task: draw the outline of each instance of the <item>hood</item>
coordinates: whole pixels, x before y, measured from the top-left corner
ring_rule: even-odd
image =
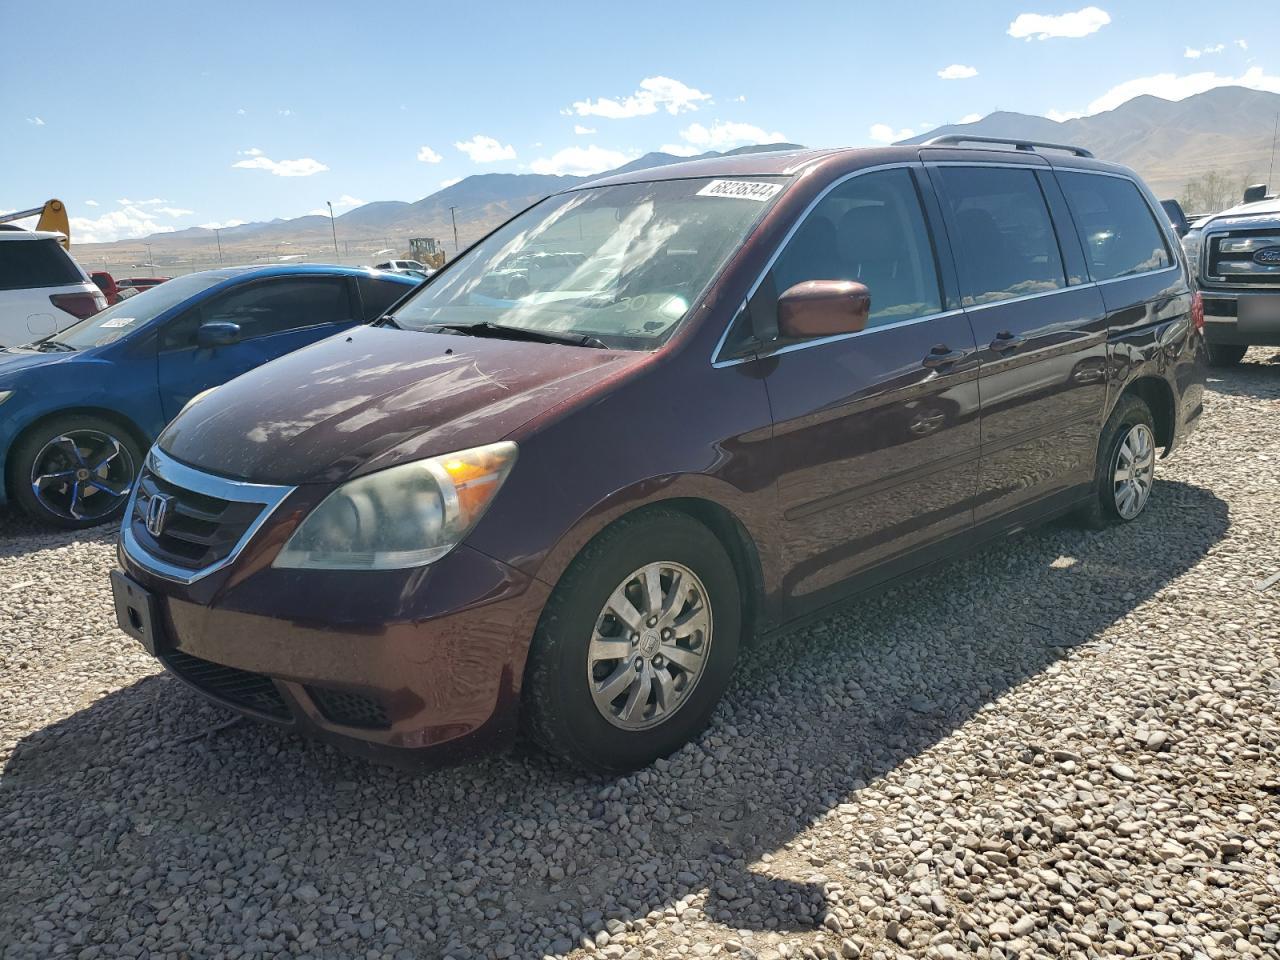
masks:
[[[225,476],[270,484],[336,482],[399,463],[497,441],[543,412],[643,359],[647,354],[400,330],[387,327],[361,327],[275,360],[224,385],[189,406],[169,426],[157,441],[163,450],[189,465]]]
[[[1210,225],[1219,226],[1244,221],[1251,227],[1258,221],[1263,221],[1263,225],[1280,222],[1280,199],[1274,198],[1235,206],[1198,222],[1193,225],[1193,229],[1200,230]]]
[[[4,389],[13,380],[13,375],[74,360],[79,354],[69,352],[47,353],[8,348],[0,350],[0,389]]]

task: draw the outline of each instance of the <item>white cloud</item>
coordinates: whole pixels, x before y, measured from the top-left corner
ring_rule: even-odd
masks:
[[[416,157],[418,161],[426,163],[438,163],[442,161],[444,157],[425,144],[424,146],[420,147]]]
[[[335,213],[355,207],[364,205],[366,201],[344,193],[339,199],[331,202]],[[321,208],[317,208],[309,211],[304,215],[311,216],[317,215],[328,217],[329,213],[328,206]]]
[[[937,72],[938,77],[945,80],[954,80],[971,78],[978,75],[978,70],[974,67],[956,63],[958,64],[952,64]]]
[[[233,168],[265,170],[276,176],[289,177],[301,177],[310,176],[329,170],[326,165],[312,158],[307,157],[295,159],[276,161],[262,155],[260,151],[248,151],[250,158],[232,163]]]
[[[1051,109],[1045,112],[1046,118],[1058,122],[1063,122],[1079,118],[1084,115],[1080,112],[1070,111],[1060,111],[1056,109]]]
[[[1112,21],[1106,12],[1095,6],[1088,6],[1078,11],[1057,15],[1049,15],[1026,13],[1021,14],[1010,23],[1007,32],[1011,37],[1044,40],[1052,38],[1081,38],[1096,32]]]
[[[660,152],[676,156],[684,156],[682,157],[694,156],[705,151],[695,146],[688,144],[664,144],[658,148]]]
[[[584,147],[575,146],[562,149],[548,158],[535,159],[529,167],[534,173],[543,174],[587,176],[615,168],[632,159],[632,155],[603,148],[595,144]]]
[[[510,145],[504,145],[494,138],[482,135],[477,135],[468,141],[455,142],[454,146],[459,150],[465,153],[474,163],[487,163],[516,158],[516,150]]]
[[[1212,46],[1208,46],[1199,49],[1195,48],[1187,47],[1184,52],[1184,57],[1190,59],[1199,59],[1202,55],[1222,53],[1225,49],[1225,44],[1219,43]]]
[[[1239,39],[1235,41],[1235,45],[1242,50],[1246,51],[1249,49],[1247,41],[1243,39]]]
[[[123,207],[136,207],[159,206],[169,203],[168,200],[160,198],[153,198],[145,200],[133,200],[126,198],[117,199],[117,203]]]
[[[84,201],[85,205],[87,206],[96,207],[100,204],[95,200],[90,199]]]
[[[441,190],[447,188],[460,182],[464,178],[458,177],[446,179],[441,181],[440,186]]]
[[[243,151],[237,151],[237,155],[253,157],[262,156],[263,152],[260,148],[252,147]]]
[[[868,136],[873,142],[889,144],[916,136],[914,130],[906,128],[895,131],[889,124],[878,123],[871,126]]]
[[[151,234],[170,232],[176,228],[172,225],[160,223],[155,218],[155,211],[143,209],[135,205],[128,205],[95,218],[71,217],[69,223],[72,238],[77,243],[97,243],[146,236]]]
[[[246,221],[235,219],[231,219],[223,222],[215,221],[199,224],[199,227],[208,230],[214,230],[225,229],[245,224]]]
[[[977,122],[982,119],[983,115],[979,113],[970,113],[961,118],[958,122],[960,124],[969,124]]]
[[[740,145],[783,142],[788,138],[780,131],[769,132],[756,125],[738,122],[728,122],[717,120],[709,128],[699,123],[694,123],[680,132],[681,138],[695,147],[720,150]]]
[[[246,110],[243,108],[239,108],[236,112],[237,115],[242,116],[246,115]]]
[[[281,109],[277,109],[277,113],[279,116],[286,117],[293,115],[293,110],[286,108]]]
[[[595,134],[598,130],[579,124],[575,124],[573,128],[574,135],[588,135]]]
[[[42,126],[46,125],[44,120],[39,116],[34,116],[26,118],[28,123],[37,126]]]
[[[1280,76],[1266,74],[1261,67],[1253,67],[1238,77],[1219,75],[1212,71],[1181,75],[1166,73],[1130,80],[1113,87],[1088,105],[1085,113],[1094,114],[1113,109],[1132,98],[1142,95],[1151,95],[1175,101],[1221,86],[1236,85],[1280,94]]]
[[[608,119],[622,119],[652,114],[663,108],[671,115],[697,110],[699,102],[709,100],[711,95],[673,79],[661,76],[643,78],[637,91],[623,99],[600,98],[594,101],[588,99],[574,102],[569,113],[575,113],[579,116],[598,116]]]
[[[745,103],[747,99],[745,95],[740,95],[731,99],[731,102]]]
[[[175,218],[191,215],[195,211],[188,209],[165,206],[155,208],[155,213]]]

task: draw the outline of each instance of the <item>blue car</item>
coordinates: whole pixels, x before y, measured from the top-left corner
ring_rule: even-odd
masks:
[[[36,519],[65,528],[81,528],[113,519],[122,510],[147,448],[164,427],[193,397],[271,360],[381,314],[420,282],[417,278],[366,269],[311,265],[222,268],[172,279],[39,342],[0,351],[0,504],[8,498]]]

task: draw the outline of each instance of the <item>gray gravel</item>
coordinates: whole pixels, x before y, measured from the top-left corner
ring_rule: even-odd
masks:
[[[1161,463],[1151,509],[1138,524],[1096,535],[1053,524],[805,628],[750,656],[709,733],[665,763],[617,781],[574,779],[527,750],[417,777],[369,765],[287,734],[229,717],[167,678],[114,628],[105,573],[113,561],[109,535],[48,535],[0,514],[0,755],[0,956],[434,958],[593,956],[619,960],[732,954],[738,957],[1278,957],[1280,945],[1280,584],[1262,593],[1254,585],[1280,569],[1280,356],[1254,350],[1245,366],[1215,377],[1205,426],[1173,460]]]

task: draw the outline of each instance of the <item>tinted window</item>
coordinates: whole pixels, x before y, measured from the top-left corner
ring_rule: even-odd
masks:
[[[1160,231],[1149,207],[1135,184],[1129,180],[1110,176],[1060,172],[1058,177],[1083,240],[1093,280],[1107,280],[1169,267],[1172,262]]]
[[[372,320],[382,315],[388,307],[413,289],[411,285],[383,280],[361,277],[357,280],[363,302],[364,320]]]
[[[0,290],[10,290],[60,286],[85,282],[84,278],[65,250],[53,239],[21,240],[0,240]]]
[[[345,278],[315,277],[254,283],[225,295],[213,301],[202,309],[202,322],[235,322],[241,326],[243,340],[322,324],[342,322],[352,318]]]
[[[63,331],[50,339],[64,343],[77,349],[84,349],[109,343],[140,328],[166,311],[213,285],[226,279],[225,275],[210,273],[200,273],[179,278],[134,295]],[[173,324],[166,327],[166,340]]]
[[[856,280],[868,286],[871,298],[870,325],[885,324],[940,312],[940,292],[933,252],[911,173],[903,168],[855,177],[835,188],[810,212],[775,263],[772,276],[778,296],[797,283],[812,280]]]
[[[1065,286],[1065,274],[1045,199],[1034,172],[1028,169],[965,167],[940,167],[940,173],[952,217],[952,227],[957,235],[953,244],[961,270],[963,303],[969,306],[1051,291]]]

